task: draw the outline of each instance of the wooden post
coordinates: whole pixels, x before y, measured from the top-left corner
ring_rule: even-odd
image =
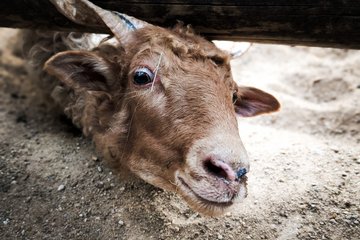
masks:
[[[166,27],[172,26],[179,20],[192,25],[196,32],[210,39],[234,40],[269,43],[299,45],[348,48],[360,49],[360,1],[356,0],[236,0],[223,1],[216,0],[93,0],[93,2],[101,7],[125,13],[154,24]],[[67,31],[109,32],[107,29],[82,26],[72,23],[56,11],[55,7],[47,0],[14,0],[8,1],[2,0],[0,4],[0,26],[7,27],[30,28],[38,28],[54,30]]]

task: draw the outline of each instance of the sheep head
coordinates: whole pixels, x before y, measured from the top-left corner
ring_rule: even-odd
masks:
[[[105,43],[90,51],[69,51],[59,53],[47,61],[45,68],[49,73],[57,77],[63,85],[71,91],[74,101],[64,110],[82,127],[84,134],[92,137],[98,150],[119,169],[130,172],[157,187],[176,192],[195,210],[206,215],[221,215],[246,197],[246,174],[249,170],[249,161],[239,135],[236,116],[249,117],[278,110],[279,102],[269,94],[254,88],[238,86],[231,77],[230,56],[217,48],[214,44],[194,34],[191,29],[178,26],[170,30],[151,25],[127,32],[126,41],[118,40],[118,44],[110,45]]]

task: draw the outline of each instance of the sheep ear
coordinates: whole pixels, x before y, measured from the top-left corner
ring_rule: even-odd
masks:
[[[93,52],[75,51],[65,51],[57,54],[50,58],[45,64],[44,68],[49,74],[54,76],[60,80],[64,85],[76,91],[88,90],[97,91],[108,91],[111,79],[114,79],[110,64],[105,59]]]
[[[250,117],[255,116],[261,114],[273,112],[279,110],[280,104],[275,97],[270,94],[260,90],[256,88],[248,87],[239,87],[237,92],[235,93],[237,98],[234,104],[236,113],[243,117]]]

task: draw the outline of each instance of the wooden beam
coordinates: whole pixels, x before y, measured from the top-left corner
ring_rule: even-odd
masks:
[[[210,39],[219,39],[282,44],[348,48],[360,49],[360,1],[355,0],[238,0],[221,1],[217,0],[128,0],[93,0],[93,2],[101,7],[125,13],[154,24],[166,27],[172,26],[179,20],[192,25],[197,32]],[[0,26],[4,27],[27,28],[36,28],[65,31],[108,32],[107,29],[86,27],[75,24],[63,17],[48,0],[12,0],[10,1],[0,1]]]

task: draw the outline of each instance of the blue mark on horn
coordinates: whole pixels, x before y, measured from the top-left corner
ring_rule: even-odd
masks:
[[[246,168],[241,168],[237,171],[236,176],[236,178],[239,179],[244,176],[247,172]]]
[[[132,30],[136,30],[137,29],[133,23],[123,15],[121,13],[114,11],[112,12],[114,13],[126,24],[128,28]]]

